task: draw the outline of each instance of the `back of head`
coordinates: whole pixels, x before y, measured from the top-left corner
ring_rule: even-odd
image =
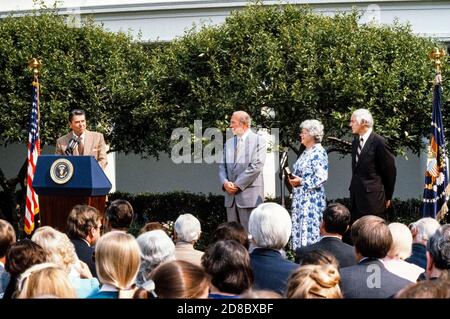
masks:
[[[343,205],[339,203],[330,203],[326,208],[323,213],[323,225],[326,232],[332,234],[338,234],[342,236],[347,230],[350,224],[351,216],[349,210]]]
[[[287,298],[339,298],[343,298],[339,285],[340,279],[340,275],[338,269],[332,265],[306,265],[299,268],[291,275],[288,281],[288,286],[286,294]]]
[[[11,275],[16,276],[20,275],[22,273],[27,269],[34,265],[46,262],[47,260],[47,252],[39,245],[35,243],[28,239],[24,239],[11,245],[10,249],[7,251],[6,258],[5,268]]]
[[[37,229],[32,236],[31,240],[38,244],[47,251],[48,255],[47,260],[56,264],[63,268],[65,271],[70,272],[71,266],[75,264],[78,260],[75,249],[73,243],[69,239],[66,234],[62,233],[55,229],[49,226],[44,226]]]
[[[282,295],[272,290],[248,289],[245,293],[244,293],[240,295],[241,298],[246,299],[282,299],[283,297]]]
[[[306,252],[303,257],[301,261],[301,265],[332,265],[338,269],[339,269],[339,263],[335,256],[329,252],[324,250],[319,249]]]
[[[134,283],[140,266],[140,250],[136,240],[132,235],[119,231],[112,231],[100,237],[96,245],[95,256],[96,269],[100,282],[103,284],[107,283],[119,289],[127,289]]]
[[[0,258],[1,258],[5,257],[7,250],[10,246],[11,245],[16,242],[16,235],[14,230],[11,224],[5,220],[0,219]]]
[[[19,292],[16,298],[37,298],[50,295],[59,298],[76,298],[76,293],[70,282],[66,273],[55,264],[49,263],[44,263],[42,264],[34,265],[22,274],[19,279]]]
[[[407,258],[411,255],[412,247],[412,235],[408,227],[401,223],[392,223],[388,226],[391,233],[393,241],[390,249],[387,255],[392,258],[398,258],[403,260]]]
[[[408,286],[403,289],[396,294],[395,298],[401,299],[422,298],[426,299],[437,298],[441,298],[450,299],[450,282],[445,280],[438,279],[436,280],[424,280]]]
[[[425,245],[429,239],[436,231],[440,226],[439,222],[435,219],[430,217],[424,217],[426,218],[422,218],[415,222],[410,225],[411,232],[415,234],[414,238],[414,242],[417,243],[421,243]]]
[[[214,232],[212,236],[212,243],[216,242],[220,240],[235,240],[243,245],[247,249],[249,248],[249,244],[248,233],[245,229],[243,225],[235,221],[230,222],[226,222],[219,225]]]
[[[292,224],[290,216],[286,209],[280,205],[275,203],[262,203],[252,211],[249,221],[249,232],[255,242],[257,247],[263,248],[280,249],[284,248],[288,242],[289,238],[291,234]]]
[[[427,244],[427,249],[433,260],[434,264],[436,268],[441,270],[450,269],[450,224],[447,224],[440,227],[429,240]]]
[[[358,253],[365,257],[374,258],[384,258],[387,254],[392,244],[392,236],[386,223],[382,218],[371,215],[366,215],[357,220],[352,226],[351,230],[351,234],[355,249]]]
[[[73,207],[73,208],[68,217],[67,222],[66,232],[69,238],[73,239],[77,239],[79,238],[83,239],[87,237],[91,229],[96,227],[100,217],[99,211],[95,208],[91,206],[87,205],[77,205]]]
[[[175,245],[165,231],[161,230],[154,230],[152,231],[146,232],[138,236],[137,240],[140,250],[142,260],[137,281],[138,285],[146,281],[149,277],[150,272],[163,262],[175,260]]]
[[[121,199],[117,199],[112,202],[111,203],[106,210],[105,215],[106,223],[109,229],[107,230],[120,230],[127,231],[130,227],[134,216],[134,212],[133,208],[129,202]]]
[[[206,298],[208,294],[210,282],[210,278],[203,268],[186,261],[176,260],[164,263],[158,266],[151,274],[151,278],[155,284],[155,291],[159,298],[185,298],[189,299],[196,298]]]
[[[164,230],[164,226],[161,223],[157,222],[148,222],[140,229],[139,234],[140,235],[146,232],[154,230]]]
[[[176,233],[176,241],[191,243],[195,242],[199,239],[201,232],[201,228],[200,221],[196,217],[191,214],[181,214],[176,220],[174,224],[174,229]]]
[[[202,257],[202,265],[207,273],[211,276],[211,283],[222,292],[235,294],[239,294],[250,288],[253,284],[254,278],[250,263],[250,257],[248,252],[244,246],[234,240],[226,240],[222,241],[219,241],[213,244],[207,249]]]

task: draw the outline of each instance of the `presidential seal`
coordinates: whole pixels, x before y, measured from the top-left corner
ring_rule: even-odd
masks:
[[[55,160],[51,166],[50,170],[50,174],[51,178],[55,183],[60,184],[64,184],[68,182],[71,178],[73,176],[74,170],[73,164],[68,160],[63,158],[62,158]]]

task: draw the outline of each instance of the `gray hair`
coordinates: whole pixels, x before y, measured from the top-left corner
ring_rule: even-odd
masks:
[[[417,221],[409,225],[411,231],[414,232],[415,230],[416,234],[414,241],[420,243],[426,243],[436,231],[440,226],[439,222],[435,219],[430,217],[425,217],[427,218],[422,218]]]
[[[150,272],[163,262],[175,260],[175,245],[166,233],[162,230],[152,230],[144,233],[138,236],[137,240],[141,253],[141,263],[136,282],[139,286],[149,279]]]
[[[288,241],[291,233],[292,225],[291,219],[288,211],[277,203],[262,203],[252,211],[249,221],[249,231],[257,246],[261,248],[269,248],[278,250],[284,248]]]
[[[240,123],[249,125],[247,126],[250,127],[251,127],[251,118],[249,114],[247,112],[243,111],[236,111],[232,114],[239,118]]]
[[[324,127],[323,125],[320,121],[313,119],[309,120],[305,120],[300,124],[300,128],[303,129],[307,130],[310,136],[314,137],[315,141],[320,143],[322,140],[324,133]]]
[[[357,123],[361,125],[363,120],[365,123],[363,124],[369,128],[373,127],[374,122],[373,119],[373,118],[369,110],[365,109],[356,109],[352,114],[352,115],[355,119]]]
[[[198,240],[201,233],[201,226],[199,221],[196,217],[191,214],[181,214],[176,220],[174,224],[174,228],[176,232],[176,241],[186,242],[190,243]]]
[[[450,269],[450,224],[447,224],[440,227],[430,238],[427,243],[427,249],[433,259],[434,264],[436,268],[442,270],[446,269]]]

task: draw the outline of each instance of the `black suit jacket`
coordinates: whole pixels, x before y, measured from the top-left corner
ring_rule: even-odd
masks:
[[[318,242],[314,244],[308,246],[302,247],[296,249],[296,263],[301,264],[301,262],[306,253],[308,253],[314,250],[323,250],[328,252],[334,255],[338,261],[340,268],[351,266],[356,264],[355,254],[354,251],[354,247],[342,242],[339,238],[333,237],[324,237]]]
[[[357,137],[352,144],[352,177],[349,190],[352,204],[352,219],[355,220],[365,215],[377,215],[384,218],[385,206],[385,200],[392,200],[396,178],[396,174],[395,159],[391,152],[387,149],[384,138],[374,132],[372,132],[367,139],[359,157],[358,163],[356,163],[356,155],[359,142]]]
[[[79,259],[87,264],[91,272],[94,277],[98,277],[97,276],[95,265],[95,262],[93,258],[94,253],[95,251],[95,247],[93,246],[89,246],[84,240],[80,239],[71,239],[71,242],[74,244],[76,253]]]
[[[344,298],[388,298],[392,297],[403,288],[413,283],[412,282],[393,274],[386,269],[380,260],[368,258],[361,261],[356,265],[340,269],[341,281],[341,288]]]

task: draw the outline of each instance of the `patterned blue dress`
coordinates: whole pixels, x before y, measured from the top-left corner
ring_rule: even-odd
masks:
[[[293,228],[292,229],[292,248],[294,249],[312,244],[320,240],[320,234],[319,230],[323,212],[326,206],[326,198],[324,184],[327,180],[328,176],[328,157],[326,152],[320,143],[315,143],[310,149],[306,149],[293,166],[293,174],[300,177],[302,185],[293,188],[292,217]]]

